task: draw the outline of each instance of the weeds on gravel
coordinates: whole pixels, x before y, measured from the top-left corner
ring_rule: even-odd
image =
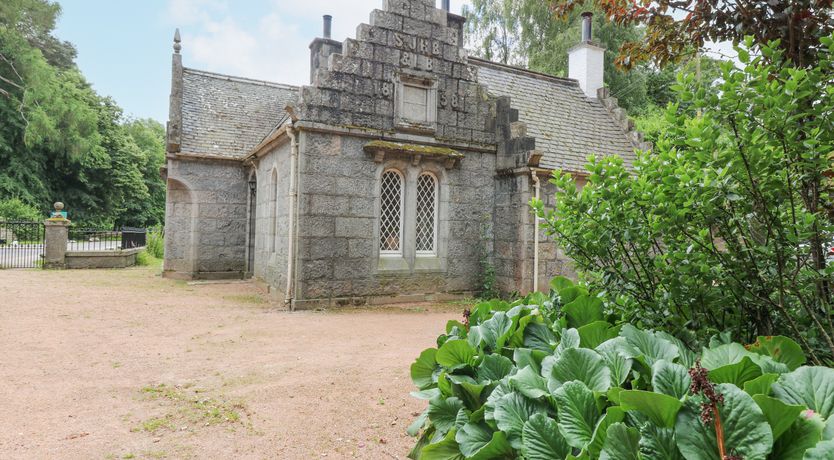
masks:
[[[175,430],[180,421],[191,426],[207,426],[242,423],[241,413],[246,411],[245,405],[239,402],[231,402],[220,399],[200,396],[201,390],[195,390],[188,391],[182,387],[160,384],[152,386],[143,387],[140,392],[145,398],[153,400],[164,400],[175,404],[175,411],[164,416],[152,418],[142,423],[141,430],[149,432],[155,432],[161,429]]]

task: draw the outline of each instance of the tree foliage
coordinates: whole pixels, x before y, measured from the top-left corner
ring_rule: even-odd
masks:
[[[834,94],[832,90],[834,40],[826,38],[816,68],[798,68],[785,61],[778,43],[757,47],[762,56],[751,57],[752,39],[737,50],[745,69],[723,64],[719,91],[707,91],[696,83],[691,75],[680,74],[675,88],[679,102],[671,105],[664,115],[668,124],[653,152],[641,154],[631,170],[618,158],[590,158],[585,187],[579,187],[567,173],[555,173],[553,182],[558,188],[554,209],[545,211],[540,203],[535,204],[547,227],[574,260],[589,282],[618,300],[625,318],[642,324],[700,331],[702,335],[728,330],[737,340],[750,341],[758,335],[788,334],[797,337],[816,362],[834,358],[834,314],[830,284],[834,268],[827,263],[825,255],[834,235],[830,163],[834,145]]]
[[[149,120],[125,120],[120,109],[111,99],[97,95],[74,64],[75,49],[52,35],[61,7],[46,0],[11,0],[0,5],[0,199],[17,198],[46,212],[54,201],[65,201],[73,219],[97,226],[128,225],[152,225],[162,221],[165,191],[158,170],[164,161],[163,128],[159,123]]]
[[[555,16],[549,3],[535,0],[473,0],[471,7],[466,7],[464,13],[467,17],[467,31],[470,44],[478,55],[486,59],[508,64],[515,65],[558,76],[568,76],[568,50],[579,42],[581,23],[580,11],[566,12],[561,19]],[[652,111],[657,107],[664,107],[671,100],[669,88],[674,82],[677,71],[695,71],[696,67],[703,69],[703,80],[708,81],[717,74],[717,61],[704,56],[693,57],[662,69],[652,64],[644,64],[632,67],[627,71],[615,65],[618,49],[628,43],[641,41],[644,35],[644,29],[634,24],[619,24],[611,21],[597,8],[593,20],[594,40],[606,49],[604,60],[604,80],[612,96],[618,98],[620,106],[627,108],[632,115],[640,115]]]
[[[831,0],[660,0],[649,2],[638,2],[631,0],[549,0],[550,5],[559,16],[569,15],[579,7],[596,6],[613,22],[624,26],[637,24],[646,25],[645,36],[640,40],[629,41],[620,47],[619,65],[629,68],[640,62],[651,60],[661,67],[703,49],[706,42],[731,41],[738,46],[749,35],[759,44],[775,42],[785,60],[800,68],[811,68],[815,66],[821,51],[825,49],[822,39],[834,32],[834,8]]]

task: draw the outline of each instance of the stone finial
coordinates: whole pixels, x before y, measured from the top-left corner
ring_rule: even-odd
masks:
[[[64,208],[64,203],[60,202],[55,202],[53,205],[56,212],[59,212],[63,210]]]
[[[181,40],[180,33],[178,27],[177,29],[176,27],[173,42],[174,40],[173,48],[175,53],[178,54],[180,53],[182,47],[181,44]]]

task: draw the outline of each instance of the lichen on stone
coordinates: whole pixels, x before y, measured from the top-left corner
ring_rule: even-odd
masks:
[[[380,140],[375,140],[365,144],[364,149],[367,152],[385,151],[389,152],[410,154],[414,155],[435,156],[454,158],[464,158],[463,154],[453,149],[446,147],[424,145]]]

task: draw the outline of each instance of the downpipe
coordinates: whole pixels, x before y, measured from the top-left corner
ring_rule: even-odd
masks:
[[[293,127],[288,127],[287,132],[290,139],[291,147],[290,188],[289,199],[290,198],[288,232],[289,236],[287,250],[288,257],[287,268],[287,280],[284,303],[292,311],[292,302],[294,297],[295,265],[295,243],[297,231],[298,197],[298,158],[299,154],[298,133]]]
[[[537,214],[534,214],[534,256],[533,279],[533,292],[538,292],[539,266],[539,218]],[[540,181],[535,170],[531,172],[531,176],[534,183],[535,195],[536,202],[540,199]]]

